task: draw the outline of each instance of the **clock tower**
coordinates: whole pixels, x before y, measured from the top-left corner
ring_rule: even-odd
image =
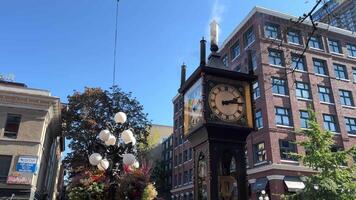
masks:
[[[206,42],[203,38],[200,43],[200,65],[192,74],[181,86],[179,91],[184,97],[184,113],[183,121],[184,135],[191,143],[194,150],[194,200],[243,200],[247,199],[247,183],[245,151],[246,139],[254,127],[252,109],[251,86],[256,77],[251,74],[242,73],[230,70],[224,66],[218,52],[218,28],[216,22],[213,21],[211,25],[211,53],[208,58],[208,62],[206,62]]]

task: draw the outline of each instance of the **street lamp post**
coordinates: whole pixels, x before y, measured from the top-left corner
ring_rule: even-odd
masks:
[[[267,194],[265,190],[262,190],[260,195],[258,199],[261,200],[269,200],[268,194]]]
[[[89,157],[89,163],[94,166],[96,166],[100,171],[105,171],[106,175],[109,179],[110,183],[109,190],[109,199],[114,199],[116,191],[117,186],[115,183],[116,178],[122,171],[124,165],[138,168],[139,164],[134,155],[136,151],[135,147],[136,139],[130,129],[123,131],[118,139],[112,134],[110,130],[106,129],[100,132],[98,136],[100,140],[92,141],[94,152]],[[126,114],[122,112],[117,112],[114,117],[114,121],[118,124],[121,125],[125,123],[127,118]],[[115,130],[111,127],[112,131]]]

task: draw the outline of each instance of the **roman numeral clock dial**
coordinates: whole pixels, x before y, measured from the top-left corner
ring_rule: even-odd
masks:
[[[230,85],[224,84],[218,84],[210,90],[209,97],[209,105],[212,112],[212,113],[220,119],[224,121],[231,122],[236,122],[243,116],[244,112],[244,106],[245,102],[243,97],[236,87]]]

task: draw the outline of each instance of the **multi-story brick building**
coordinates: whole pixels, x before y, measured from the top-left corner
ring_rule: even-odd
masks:
[[[60,107],[61,107],[59,98],[51,96],[50,91],[28,88],[23,84],[10,82],[0,81],[0,199],[55,199],[59,193],[60,188],[57,188],[60,174],[61,153],[64,149],[64,139],[61,132]]]
[[[173,99],[174,109],[174,117],[173,140],[173,164],[172,177],[171,198],[175,200],[193,200],[193,172],[192,149],[190,143],[187,139],[183,137],[183,97],[180,93]],[[181,66],[184,68],[186,66]]]
[[[356,31],[356,1],[352,0],[329,0],[318,10],[313,14],[313,19],[317,21],[319,21],[330,24],[330,25],[345,29],[352,31]]]
[[[163,168],[165,177],[163,183],[160,193],[161,196],[165,198],[163,199],[170,200],[171,198],[170,191],[172,187],[172,176],[173,156],[173,137],[171,134],[169,137],[165,139],[162,143],[162,152],[161,156],[163,163]]]
[[[308,115],[307,110],[309,106],[316,111],[317,119],[321,126],[335,134],[335,149],[340,148],[347,149],[356,144],[356,109],[354,99],[356,92],[356,35],[350,31],[319,23],[316,31],[311,35],[313,28],[311,22],[295,23],[298,18],[289,15],[256,6],[228,37],[221,46],[219,53],[227,69],[248,73],[254,73],[259,78],[253,85],[253,93],[255,108],[255,123],[256,130],[250,134],[247,140],[247,172],[251,199],[258,199],[262,190],[266,191],[270,199],[274,200],[279,199],[282,193],[298,191],[304,187],[303,176],[307,176],[314,172],[289,156],[290,152],[304,153],[304,148],[295,145],[294,141],[302,141],[304,137],[300,130],[308,127],[307,123]],[[181,175],[186,169],[191,167],[190,162],[186,164],[180,164],[181,153],[189,148],[189,143],[182,140],[182,116],[183,98],[179,93],[174,100],[174,141],[174,157],[173,184],[172,195],[181,199],[179,194],[185,194],[186,189],[192,186],[182,186]],[[308,48],[306,43],[309,39]]]

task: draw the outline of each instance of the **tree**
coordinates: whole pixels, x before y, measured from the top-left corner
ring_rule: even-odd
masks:
[[[165,167],[166,165],[165,161],[161,160],[156,160],[154,166],[151,176],[151,180],[154,182],[160,197],[167,198],[167,200],[170,196],[170,185],[167,185],[166,178],[170,175],[170,171],[165,171]]]
[[[115,136],[118,137],[121,132],[127,129],[132,128],[137,141],[143,148],[146,146],[147,142],[148,131],[151,125],[150,121],[147,118],[147,114],[143,112],[143,106],[134,98],[132,98],[131,93],[125,93],[117,87],[113,87],[112,92],[98,88],[86,88],[83,93],[75,91],[73,95],[68,96],[68,104],[62,114],[63,127],[66,138],[69,142],[69,146],[72,151],[68,153],[64,160],[64,166],[69,175],[69,179],[80,172],[83,169],[90,169],[91,167],[88,161],[88,158],[91,153],[95,152],[95,145],[93,145],[98,138],[97,137],[99,132],[107,127],[111,127]],[[127,122],[121,126],[114,123],[113,116],[120,111],[127,113]]]
[[[292,195],[286,195],[284,199],[291,199],[295,200],[304,199],[316,200],[314,199],[331,200],[352,200],[356,199],[356,165],[351,163],[351,159],[356,157],[356,146],[352,147],[351,149],[334,151],[334,144],[333,135],[331,132],[322,130],[317,122],[315,113],[309,109],[309,129],[303,130],[303,132],[308,138],[304,141],[298,143],[305,148],[306,153],[305,155],[299,154],[291,154],[298,158],[304,165],[309,167],[316,171],[316,173],[306,179],[306,186],[303,192]]]

